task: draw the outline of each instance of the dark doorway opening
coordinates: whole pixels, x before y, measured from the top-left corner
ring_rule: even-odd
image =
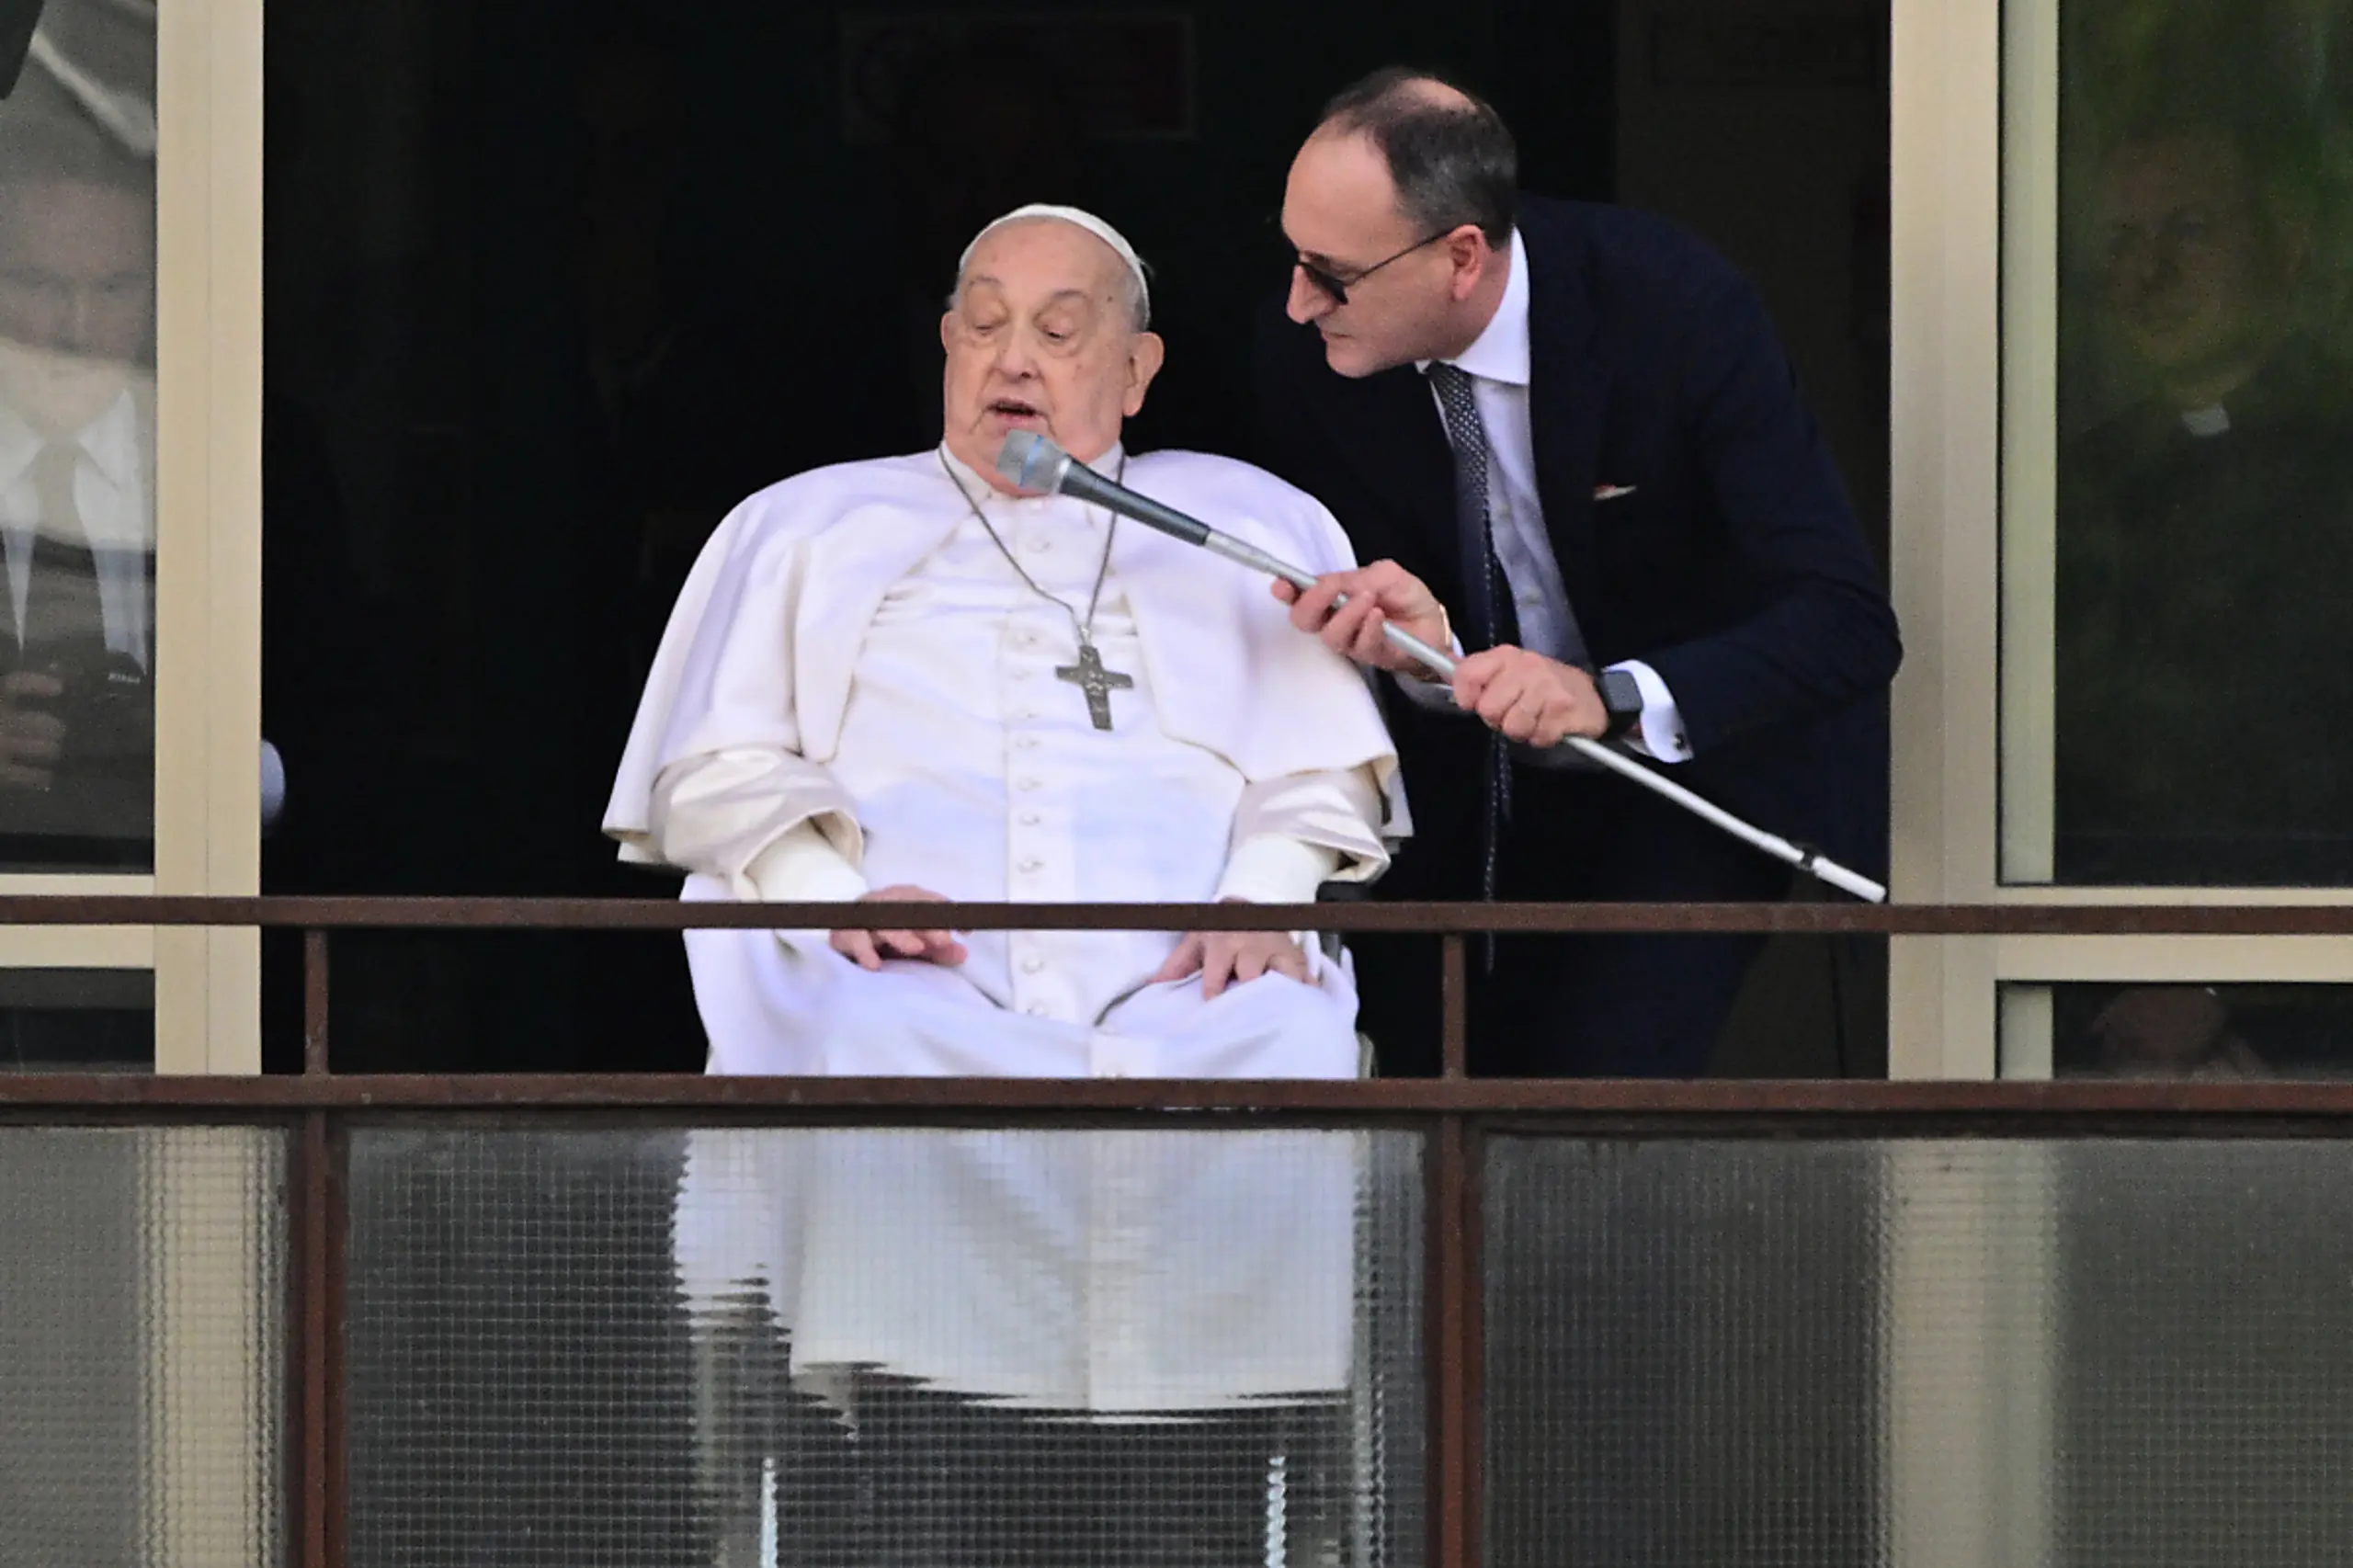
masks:
[[[1272,217],[1290,155],[1325,94],[1372,65],[1401,59],[1448,68],[1486,91],[1516,129],[1529,189],[1654,207],[1706,234],[1760,282],[1881,551],[1886,533],[1886,0],[1797,0],[1764,6],[1645,0],[1474,0],[1443,6],[1265,0],[1058,7],[657,6],[526,0],[386,0],[368,6],[276,6],[268,21],[266,725],[288,759],[288,815],[264,853],[270,891],[672,896],[668,881],[618,867],[597,825],[645,659],[696,545],[735,499],[801,467],[921,447],[936,437],[936,312],[959,245],[979,222],[1022,199],[1077,199],[1114,218],[1153,264],[1171,367],[1133,438],[1252,455],[1245,360],[1253,309],[1284,277]],[[337,1057],[350,1070],[698,1069],[703,1054],[676,943],[664,937],[352,936],[336,949]],[[1883,955],[1813,946],[1768,959],[1720,1058],[1726,1072],[1874,1074],[1883,1062]],[[298,1062],[290,949],[271,949],[270,1064]]]

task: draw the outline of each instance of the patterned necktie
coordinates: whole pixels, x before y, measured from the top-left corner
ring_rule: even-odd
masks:
[[[1488,440],[1474,401],[1472,378],[1454,365],[1434,361],[1427,372],[1440,406],[1454,460],[1459,540],[1467,621],[1477,648],[1487,648],[1518,640],[1509,591],[1494,549],[1489,491],[1490,458]],[[1482,838],[1482,898],[1492,903],[1496,895],[1500,840],[1510,815],[1511,781],[1508,745],[1500,732],[1488,729]],[[1486,943],[1488,968],[1493,967],[1493,937]]]

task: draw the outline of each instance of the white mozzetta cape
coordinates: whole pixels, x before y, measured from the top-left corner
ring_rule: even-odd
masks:
[[[950,535],[967,515],[949,489],[935,452],[813,470],[746,500],[715,530],[683,591],[657,654],[604,820],[624,859],[695,870],[744,867],[801,822],[813,822],[854,864],[861,852],[854,802],[825,770],[840,737],[859,645],[887,591]],[[1221,755],[1251,784],[1312,772],[1370,768],[1390,805],[1386,838],[1408,832],[1392,747],[1365,680],[1348,663],[1292,627],[1263,578],[1131,521],[1117,529],[1110,566],[1129,600],[1164,733]],[[1313,498],[1248,465],[1204,454],[1167,451],[1131,460],[1124,476],[1129,486],[1318,574],[1355,564],[1337,523]],[[714,812],[708,799],[673,821],[665,790],[681,764],[722,755],[761,759],[758,778],[731,784],[732,809]],[[736,896],[757,896],[737,878]]]

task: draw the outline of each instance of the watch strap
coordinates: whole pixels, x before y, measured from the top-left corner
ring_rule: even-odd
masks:
[[[1595,676],[1597,688],[1608,717],[1605,738],[1615,740],[1632,733],[1640,723],[1644,704],[1640,683],[1631,672],[1624,669],[1607,669]]]

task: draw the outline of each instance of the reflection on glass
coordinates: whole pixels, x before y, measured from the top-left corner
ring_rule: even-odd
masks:
[[[1367,1453],[1361,1221],[1372,1145],[1359,1134],[850,1131],[694,1134],[680,1190],[676,1252],[683,1290],[713,1380],[702,1416],[706,1477],[726,1538],[780,1537],[808,1561],[845,1561],[858,1546],[886,1561],[1120,1563],[1418,1561],[1413,1528],[1375,1544],[1396,1505]],[[1390,1429],[1379,1446],[1415,1443],[1418,1432]]]
[[[153,306],[155,278],[153,12],[104,0],[50,0],[22,82],[0,109],[0,869],[145,867],[152,863],[154,476]]]
[[[2343,679],[2344,585],[2353,579],[2353,366],[2345,306],[2353,164],[2347,147],[2353,3],[2268,0],[2219,6],[2194,0],[2069,0],[2063,52],[2063,275],[2056,608],[2056,875],[2066,883],[2353,884],[2353,682]]]
[[[153,974],[150,970],[0,969],[0,1073],[41,1072],[142,1072],[153,1068],[154,1030]]]
[[[2353,986],[2317,984],[2125,985],[2079,983],[2052,986],[2052,1065],[2055,1075],[2233,1081],[2273,1077],[2331,1077],[2353,1073]]]

